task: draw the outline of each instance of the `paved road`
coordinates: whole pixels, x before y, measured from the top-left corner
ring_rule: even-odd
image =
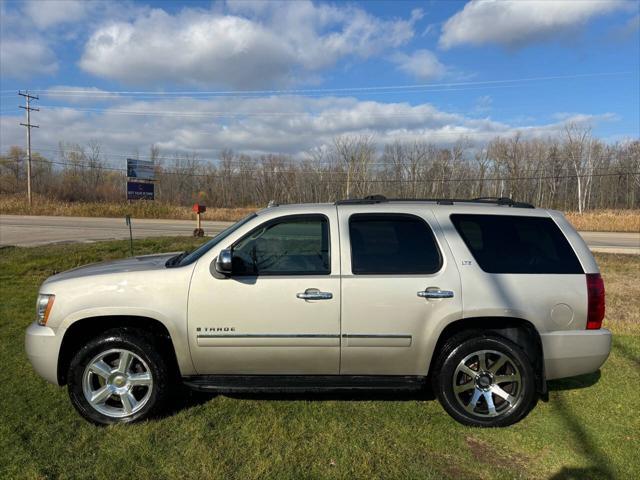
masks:
[[[579,232],[589,246],[592,251],[596,251],[614,253],[625,253],[640,254],[640,233],[622,233],[600,232]]]
[[[103,218],[0,215],[0,245],[34,246],[51,243],[72,242],[88,242],[112,239],[128,239],[128,229],[123,218]],[[631,253],[640,254],[640,233],[580,232],[592,250],[619,253]],[[142,219],[132,219],[134,238],[157,236],[172,236],[191,235],[195,225],[195,221]],[[204,221],[203,227],[207,235],[213,235],[227,227],[229,222],[220,222]]]
[[[49,216],[26,216],[0,215],[0,245],[34,246],[52,243],[90,242],[113,239],[129,239],[129,231],[123,218],[71,217]],[[174,236],[191,235],[195,227],[195,221],[148,219],[132,219],[132,228],[134,239],[139,238],[157,236]],[[202,223],[206,234],[213,235],[227,227],[231,223],[225,222],[211,222],[207,221]]]

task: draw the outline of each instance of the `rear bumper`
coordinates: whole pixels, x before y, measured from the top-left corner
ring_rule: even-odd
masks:
[[[57,373],[58,359],[62,335],[57,335],[53,329],[45,326],[41,326],[34,322],[27,328],[25,336],[25,348],[27,356],[34,369],[38,374],[51,383],[58,385],[58,377]]]
[[[600,330],[562,331],[544,333],[540,335],[542,343],[545,366],[545,375],[548,380],[573,376],[595,372],[602,366],[608,357],[611,349],[612,336],[610,331],[606,329],[598,329]]]

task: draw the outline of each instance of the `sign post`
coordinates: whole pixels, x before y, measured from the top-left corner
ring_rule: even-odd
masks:
[[[133,245],[132,232],[131,217],[128,213],[125,217],[125,221],[127,226],[129,227],[130,241],[130,253],[132,257],[133,255]]]

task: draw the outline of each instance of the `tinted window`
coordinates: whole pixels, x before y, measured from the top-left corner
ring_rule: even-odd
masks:
[[[351,246],[351,253],[352,273],[357,274],[405,274],[434,273],[440,269],[441,261],[440,254],[431,230],[427,224],[419,218],[411,215],[379,214],[359,214],[350,216],[349,226]]]
[[[298,274],[330,274],[329,257],[329,246],[328,223],[324,216],[315,216],[294,217],[268,222],[257,228],[235,244],[233,251],[233,273],[241,275],[275,275]]]
[[[455,214],[450,216],[454,225],[481,268],[488,273],[519,273],[540,274],[547,273],[564,274],[583,273],[580,263],[568,242],[553,220],[549,218],[491,215],[477,215]]]

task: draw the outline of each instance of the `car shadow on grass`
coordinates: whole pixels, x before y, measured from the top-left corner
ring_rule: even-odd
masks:
[[[201,392],[191,389],[184,385],[180,385],[172,392],[172,396],[167,407],[154,418],[157,419],[161,419],[173,416],[183,411],[200,406],[214,399],[218,395],[215,393]]]
[[[548,390],[551,391],[575,390],[590,387],[596,384],[601,378],[601,372],[599,370],[595,372],[577,376],[556,380],[552,380],[548,381]]]
[[[559,397],[554,399],[554,405],[558,412],[568,431],[575,439],[577,449],[581,455],[591,463],[591,466],[585,467],[563,467],[556,473],[550,477],[550,480],[599,479],[612,480],[616,478],[609,459],[606,455],[598,446],[598,440],[585,429],[580,418],[571,411],[563,398]]]
[[[331,401],[359,402],[364,401],[425,401],[434,400],[435,396],[429,388],[417,390],[377,390],[373,389],[367,390],[350,390],[295,392],[246,392],[224,393],[224,395],[231,398],[261,400],[296,401],[310,401],[314,402]]]
[[[616,478],[612,468],[610,460],[600,447],[598,439],[588,432],[579,416],[572,411],[563,396],[559,395],[553,398],[552,402],[558,416],[566,428],[567,433],[574,438],[577,451],[592,465],[587,467],[562,467],[558,472],[551,476],[549,480],[603,479],[607,480]],[[599,369],[597,372],[559,380],[550,381],[548,386],[550,391],[560,391],[587,388],[597,383],[601,376]]]
[[[310,391],[297,392],[285,391],[267,391],[241,392],[235,391],[209,392],[197,391],[182,385],[175,393],[173,401],[170,408],[163,413],[160,418],[171,416],[180,412],[206,403],[219,396],[238,399],[273,401],[300,401],[311,402],[334,401],[354,402],[375,401],[401,402],[418,401],[435,401],[436,397],[430,386],[429,381],[423,388],[414,390],[386,390],[364,389],[360,390]],[[548,385],[549,391],[573,390],[591,387],[599,381],[601,375],[598,371],[593,373],[565,379],[549,381]]]
[[[156,418],[160,419],[172,416],[182,411],[205,404],[218,396],[223,396],[236,399],[274,401],[300,401],[311,402],[334,401],[356,402],[369,401],[392,401],[396,402],[411,401],[435,401],[435,395],[429,387],[417,390],[353,390],[327,391],[283,392],[276,391],[236,392],[205,392],[193,390],[185,386],[181,386],[174,393],[174,398],[170,406]]]
[[[620,354],[628,360],[636,364],[637,367],[640,368],[640,357],[633,353],[630,348],[621,341],[614,337],[613,343],[613,347],[616,352]]]

